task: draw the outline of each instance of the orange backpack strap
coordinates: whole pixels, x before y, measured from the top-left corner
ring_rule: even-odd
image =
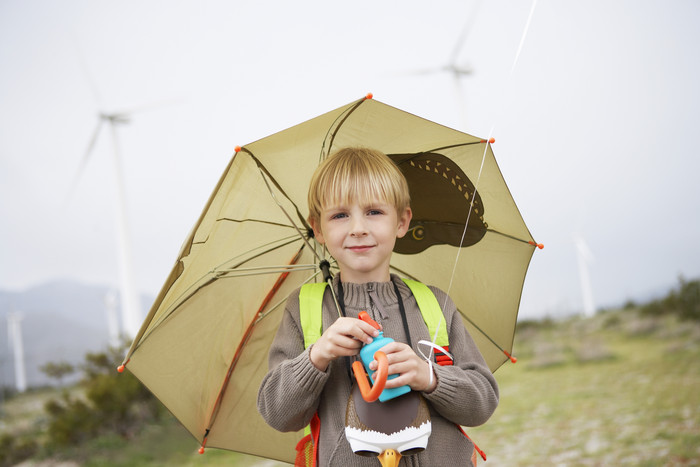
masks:
[[[315,467],[318,454],[318,443],[320,432],[320,420],[317,413],[315,413],[310,423],[310,433],[305,436],[298,442],[296,447],[297,453],[294,466],[297,467]]]
[[[487,460],[485,452],[479,448],[473,440],[471,439],[460,425],[456,425],[457,427],[464,436],[471,441],[474,447],[474,449],[472,455],[472,463],[475,467],[477,464],[477,452],[480,456],[485,462]]]

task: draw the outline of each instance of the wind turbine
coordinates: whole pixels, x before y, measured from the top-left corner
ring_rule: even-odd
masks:
[[[18,312],[11,312],[7,314],[9,343],[13,352],[15,377],[15,387],[18,393],[22,393],[26,391],[27,387],[26,373],[23,341],[22,337],[21,322],[23,318]]]
[[[590,263],[593,262],[593,255],[586,241],[581,236],[577,235],[574,238],[574,242],[576,247],[578,263],[580,283],[582,294],[584,315],[589,317],[595,315],[595,304],[593,296],[589,270]]]
[[[472,67],[460,61],[460,56],[468,37],[472,30],[478,11],[481,6],[481,1],[477,1],[472,9],[462,30],[454,46],[448,62],[442,66],[416,70],[409,73],[415,76],[422,75],[430,75],[444,73],[451,75],[456,100],[459,107],[463,130],[467,130],[467,114],[465,102],[465,93],[462,84],[463,78],[471,76],[475,71]]]
[[[97,117],[97,124],[80,164],[70,190],[69,197],[72,195],[92,154],[104,126],[108,126],[112,144],[112,158],[116,204],[115,210],[119,272],[120,294],[122,313],[122,332],[129,337],[134,337],[140,328],[142,317],[138,296],[135,286],[134,279],[132,257],[132,250],[126,199],[126,192],[117,133],[117,127],[130,123],[132,114],[144,108],[118,112],[109,112],[99,111]],[[101,96],[77,42],[75,42],[78,61],[91,91],[97,107],[101,108]]]
[[[135,337],[141,325],[143,318],[134,280],[132,256],[132,247],[127,209],[125,181],[121,160],[121,156],[117,132],[119,127],[130,123],[134,114],[172,104],[175,101],[169,100],[149,104],[145,106],[117,112],[109,112],[99,111],[97,117],[97,124],[81,162],[71,188],[71,195],[74,190],[92,154],[104,126],[108,126],[112,144],[112,159],[116,200],[115,219],[116,217],[120,292],[120,297],[122,312],[122,333],[131,338]],[[77,42],[74,42],[76,48],[78,60],[97,106],[101,108],[101,98],[98,88]],[[114,332],[114,327],[112,322],[110,332]]]
[[[131,119],[131,112],[119,112],[111,113],[99,112],[98,116],[97,125],[93,133],[86,151],[82,159],[71,188],[71,193],[74,191],[91,156],[104,126],[108,126],[112,144],[112,158],[116,207],[116,223],[117,243],[122,313],[122,326],[123,332],[133,338],[139,330],[143,318],[141,312],[133,277],[132,250],[126,202],[126,191],[117,134],[117,127],[129,123]]]

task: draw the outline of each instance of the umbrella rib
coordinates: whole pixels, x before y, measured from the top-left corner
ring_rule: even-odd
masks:
[[[268,221],[257,219],[237,219],[225,217],[217,218],[216,222],[225,221],[237,223],[244,223],[249,222],[262,224],[281,227],[288,228],[292,228],[292,226],[286,224],[275,222]]]
[[[407,158],[398,163],[398,165],[408,162],[413,159],[421,155],[439,151],[460,147],[478,144],[482,144],[486,141],[482,140],[478,140],[480,141],[475,141],[455,144],[428,149],[419,152],[414,154],[410,154],[410,157]],[[405,154],[387,154],[393,156],[399,156]]]
[[[531,241],[522,239],[509,234],[492,229],[486,229],[488,233],[489,232],[503,236],[507,238],[532,245]]]
[[[291,229],[292,227],[286,224],[271,222],[255,219],[236,219],[223,217],[215,220],[215,222],[225,221],[230,222],[239,223],[250,222],[257,223],[279,227],[287,228]],[[206,239],[199,241],[192,241],[191,245],[200,245],[205,244],[208,240],[208,236]],[[296,238],[296,234],[292,237],[285,237],[288,238]],[[279,240],[284,240],[283,238]]]
[[[275,186],[294,207],[298,217],[305,229],[311,230],[311,227],[307,224],[306,220],[299,210],[298,206],[294,202],[262,163],[251,151],[244,147],[240,149],[248,154],[256,164],[262,174],[266,175]],[[279,204],[264,176],[263,175],[263,180],[266,184],[276,203]],[[294,227],[298,229],[295,223],[290,219]]]
[[[150,332],[155,329],[175,312],[175,310],[183,304],[199,290],[214,281],[222,277],[227,272],[223,272],[218,268],[222,268],[224,263],[214,268],[198,279],[184,291],[166,311],[159,318],[151,327],[150,331],[144,334],[140,341],[144,340]],[[232,270],[245,263],[266,254],[291,244],[299,240],[293,235],[292,240],[265,250],[258,254],[248,258],[240,262],[235,266],[228,269],[228,271]],[[277,272],[281,268],[285,268],[285,266],[279,266],[277,270],[271,270],[268,274]],[[232,260],[230,258],[227,262]]]
[[[462,316],[476,329],[485,337],[497,348],[508,357],[511,361],[515,362],[514,357],[506,350],[502,347],[482,329],[471,319],[465,314],[458,310],[461,316]]]
[[[296,230],[300,237],[306,244],[319,261],[323,260],[310,243],[307,238],[301,231],[293,220],[289,214],[279,201],[273,191],[269,184],[265,175],[269,175],[268,171],[263,171],[263,167],[259,165],[259,169],[261,170],[261,174],[264,182],[268,189],[271,196],[277,205],[288,219],[292,225]],[[282,192],[285,196],[291,202],[284,191]],[[300,216],[298,209],[295,204],[295,207]],[[279,185],[275,184],[276,185],[279,189]],[[274,179],[272,179],[272,180],[274,184]]]
[[[327,152],[330,153],[336,136],[340,129],[344,124],[351,114],[363,103],[368,99],[368,96],[357,101],[353,106],[346,110],[344,114],[341,114],[336,121],[342,117],[342,118],[335,128],[333,129],[335,122],[330,127],[321,149],[321,157],[323,157],[323,151],[327,138],[330,133],[330,139]]]
[[[267,317],[270,313],[276,310],[279,306],[287,301],[289,297],[284,297],[284,298],[269,308],[267,312],[261,313],[260,314],[256,322],[256,323],[261,322],[263,318]],[[321,271],[317,271],[313,274],[302,283],[302,285],[306,284],[310,282],[316,278],[321,274]],[[316,268],[314,264],[314,269]]]
[[[223,279],[239,277],[243,276],[264,275],[275,273],[293,272],[297,271],[312,270],[317,270],[317,264],[306,264],[304,265],[287,266],[283,265],[262,267],[246,268],[241,268],[223,269],[218,271],[220,274],[218,278]],[[242,272],[242,274],[235,274],[238,272]]]
[[[229,269],[239,268],[238,267],[253,259],[255,259],[263,255],[294,243],[294,242],[298,241],[297,235],[291,235],[272,242],[269,242],[247,251],[246,253],[250,254],[257,250],[262,250],[258,253],[249,257],[233,266],[229,267]],[[228,259],[224,262],[214,267],[210,272],[214,272],[218,271],[226,265],[230,263],[234,260],[241,257],[244,253],[238,255]]]

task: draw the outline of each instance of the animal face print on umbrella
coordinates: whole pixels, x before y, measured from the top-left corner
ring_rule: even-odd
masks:
[[[408,232],[403,238],[397,239],[394,252],[404,254],[416,254],[434,245],[445,244],[466,247],[479,243],[489,227],[484,220],[484,208],[481,198],[474,185],[461,168],[454,162],[442,154],[431,152],[413,154],[390,154],[389,156],[398,166],[406,178],[409,186],[413,216]],[[464,226],[469,216],[469,223],[463,240]],[[473,204],[471,215],[469,211],[473,198]]]

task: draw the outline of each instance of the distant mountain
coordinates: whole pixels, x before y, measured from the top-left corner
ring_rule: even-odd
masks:
[[[87,352],[105,350],[109,344],[109,331],[107,309],[105,298],[114,289],[104,286],[87,285],[69,281],[53,281],[20,292],[0,291],[0,386],[15,387],[14,359],[8,336],[8,313],[16,313],[20,315],[28,387],[40,386],[53,382],[38,369],[47,362],[66,361],[75,365],[82,363]],[[142,311],[144,315],[153,302],[152,298],[142,297]],[[121,310],[117,297],[117,310]]]

